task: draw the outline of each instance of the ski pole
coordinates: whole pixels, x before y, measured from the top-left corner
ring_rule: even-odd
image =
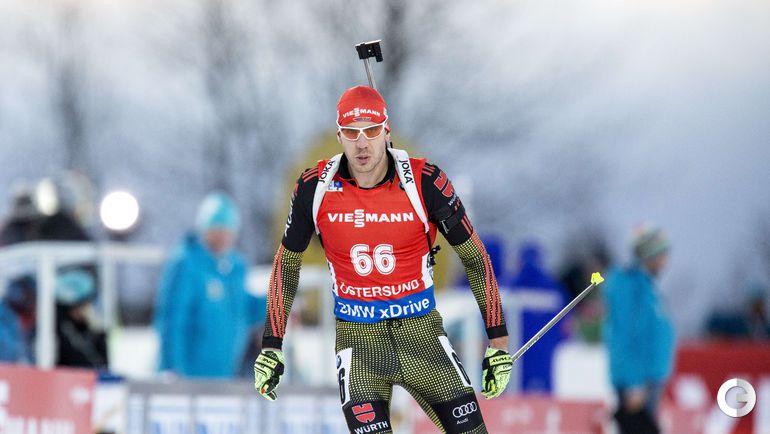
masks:
[[[514,362],[518,359],[528,350],[549,330],[571,310],[578,303],[587,296],[590,291],[604,281],[604,279],[599,272],[594,272],[591,277],[591,284],[587,287],[542,328],[524,345],[512,355],[512,361]]]

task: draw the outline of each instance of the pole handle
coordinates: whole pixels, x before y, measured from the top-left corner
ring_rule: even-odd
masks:
[[[363,61],[370,87],[376,90],[377,89],[373,69],[371,65],[370,59],[373,58],[378,62],[383,61],[383,58],[380,44],[381,40],[372,41],[360,43],[355,46],[359,59]]]

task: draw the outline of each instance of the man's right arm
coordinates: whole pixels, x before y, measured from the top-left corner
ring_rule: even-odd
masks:
[[[314,225],[312,215],[312,203],[315,189],[318,179],[317,167],[305,171],[298,179],[292,194],[289,213],[282,241],[274,258],[268,290],[265,330],[262,344],[263,348],[281,349],[287,321],[297,290],[303,253],[306,249],[314,232]]]

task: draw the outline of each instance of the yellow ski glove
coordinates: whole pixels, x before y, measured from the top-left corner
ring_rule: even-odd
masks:
[[[487,399],[493,398],[499,396],[504,390],[508,384],[510,377],[512,366],[512,356],[507,352],[500,349],[488,347],[486,350],[482,366],[483,370],[482,375],[483,382],[482,395]]]
[[[255,361],[254,367],[255,381],[255,389],[265,398],[271,401],[275,400],[277,397],[276,389],[280,380],[280,376],[284,373],[284,358],[281,350],[263,350],[259,355]]]

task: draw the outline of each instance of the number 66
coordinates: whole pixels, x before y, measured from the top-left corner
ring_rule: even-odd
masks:
[[[369,275],[375,267],[380,274],[387,275],[393,272],[395,268],[395,258],[393,254],[393,246],[389,244],[382,244],[378,245],[374,248],[372,256],[369,255],[370,247],[365,244],[356,244],[351,248],[350,253],[351,260],[357,273],[362,276]]]

